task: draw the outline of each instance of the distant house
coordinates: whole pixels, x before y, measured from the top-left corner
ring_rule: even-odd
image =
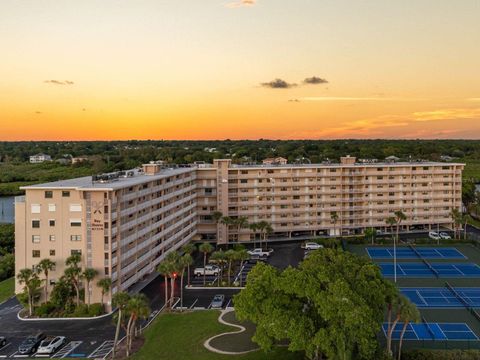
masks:
[[[214,147],[210,148],[209,147],[205,147],[203,150],[206,152],[212,153],[217,151],[218,150]]]
[[[365,164],[376,163],[378,162],[378,159],[373,158],[369,159],[367,158],[363,158],[365,159],[358,159],[358,162],[361,163]]]
[[[267,158],[262,160],[262,163],[265,165],[286,165],[288,161],[288,160],[282,157],[276,157],[274,158]]]
[[[456,158],[447,155],[443,155],[441,156],[440,157],[441,161],[449,162],[454,160]]]
[[[49,155],[41,153],[30,156],[29,159],[30,163],[42,163],[46,161],[50,161],[52,160],[50,155]]]
[[[71,163],[74,164],[81,163],[89,160],[88,159],[88,158],[84,156],[82,158],[82,156],[80,157],[72,157],[71,159]]]
[[[385,158],[385,161],[388,162],[396,162],[400,160],[401,159],[395,156],[389,156]]]

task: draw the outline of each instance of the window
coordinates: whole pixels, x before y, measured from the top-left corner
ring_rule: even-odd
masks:
[[[40,256],[40,250],[32,250],[32,257],[35,258],[39,258]]]
[[[55,235],[49,235],[49,241],[50,241],[54,242],[55,240]]]
[[[82,210],[82,208],[80,204],[70,204],[70,212],[81,212]]]
[[[35,243],[39,243],[40,241],[40,235],[32,235],[32,242]]]
[[[82,224],[80,219],[70,219],[70,226],[75,227],[81,227]]]
[[[40,220],[32,220],[32,228],[40,228]]]
[[[70,191],[62,191],[62,197],[70,197]]]
[[[48,204],[48,211],[51,212],[55,212],[56,210],[56,205],[54,204]]]
[[[71,241],[81,241],[81,235],[71,235],[70,237]]]
[[[51,191],[45,191],[45,198],[53,198],[53,192]]]
[[[32,214],[36,214],[40,213],[41,209],[41,206],[38,204],[32,204],[31,207],[31,212]]]
[[[51,219],[49,221],[49,225],[50,227],[54,227],[55,225],[55,220]]]
[[[49,253],[50,253],[50,256],[55,256],[55,250],[53,249],[51,249]]]
[[[73,249],[75,250],[71,250],[71,255],[80,255],[82,254],[81,250],[77,250]]]
[[[105,275],[109,275],[109,268],[107,267],[104,268]]]

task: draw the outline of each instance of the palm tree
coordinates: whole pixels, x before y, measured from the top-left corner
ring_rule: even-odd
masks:
[[[237,229],[237,242],[241,241],[240,240],[240,232],[242,228],[244,228],[248,227],[248,217],[244,216],[241,216],[234,220],[234,224],[236,225]]]
[[[157,272],[164,276],[164,284],[165,306],[167,306],[168,302],[168,278],[171,272],[170,269],[170,264],[168,263],[164,260],[159,264],[157,268]]]
[[[263,229],[263,241],[266,247],[267,242],[267,238],[273,233],[273,228],[270,223],[266,223],[265,227]]]
[[[180,272],[182,268],[182,264],[180,262],[180,255],[176,252],[172,252],[167,255],[166,260],[166,261],[169,265],[170,273],[170,288],[171,292],[170,297],[170,306],[169,304],[170,309],[172,309],[173,305],[175,286],[175,282],[179,272]]]
[[[410,322],[420,322],[420,314],[415,304],[412,303],[407,299],[404,300],[400,315],[403,322],[403,326],[400,335],[398,351],[398,360],[401,360],[401,353],[404,334]]]
[[[24,292],[26,292],[28,297],[29,316],[33,316],[33,309],[34,299],[35,293],[41,283],[37,273],[28,268],[24,268],[26,269],[21,269],[17,275],[17,279],[20,285],[24,284]]]
[[[240,260],[240,269],[242,269],[244,262],[245,261],[249,259],[250,257],[247,250],[245,249],[240,249],[236,251],[236,258],[239,262]],[[239,277],[239,285],[241,288],[242,284],[242,274],[240,274]]]
[[[133,337],[136,336],[136,322],[139,318],[142,319],[146,319],[150,313],[149,302],[147,297],[144,294],[140,293],[131,297],[128,302],[126,308],[126,312],[130,315],[127,327],[126,350],[126,355],[128,359],[131,349]]]
[[[332,224],[333,224],[334,228],[334,236],[336,236],[336,225],[339,219],[339,217],[336,211],[332,211],[330,215]]]
[[[181,273],[180,283],[181,293],[181,311],[183,311],[183,284],[184,280],[185,268],[186,266],[188,269],[187,277],[190,278],[190,270],[189,272],[190,267],[193,263],[193,259],[191,255],[188,253],[186,253],[181,257],[180,262],[182,268]]]
[[[116,358],[115,357],[115,352],[118,342],[121,324],[124,316],[124,312],[128,304],[131,296],[127,293],[122,291],[113,295],[112,300],[112,305],[118,309],[117,320],[116,330],[115,335],[114,342],[112,350],[112,359]]]
[[[85,280],[86,282],[86,290],[85,288],[87,295],[87,305],[89,308],[90,304],[90,284],[93,279],[98,275],[98,271],[92,268],[86,268],[83,273],[82,276]]]
[[[400,225],[402,221],[406,220],[407,217],[406,216],[403,212],[399,210],[394,213],[395,217],[396,229],[396,233],[397,243],[399,240],[399,231]]]
[[[385,301],[387,305],[387,325],[388,323],[387,332],[387,351],[389,355],[391,352],[390,345],[391,347],[391,338],[392,332],[390,331],[392,323],[392,311],[394,307],[396,307],[399,298],[398,295],[398,291],[396,287],[392,283],[388,282],[387,285],[387,289],[385,293]]]
[[[254,236],[254,249],[256,246],[256,239],[257,231],[259,228],[258,229],[258,224],[256,223],[250,223],[248,226],[251,231],[253,232]]]
[[[390,355],[391,353],[391,345],[392,335],[395,328],[397,324],[401,319],[401,312],[404,305],[406,301],[409,301],[403,296],[399,296],[401,297],[396,297],[394,300],[393,307],[395,308],[396,314],[395,318],[389,329],[387,333],[387,350]]]
[[[462,223],[462,216],[459,210],[457,209],[452,209],[451,213],[451,217],[454,225],[454,238],[457,239],[457,238],[459,227]]]
[[[374,242],[377,231],[373,228],[367,228],[364,233],[366,240],[371,239],[372,245],[374,245]]]
[[[66,263],[67,267],[65,270],[65,276],[69,282],[73,285],[76,291],[76,305],[78,306],[80,302],[80,283],[82,276],[81,266],[79,268],[79,264],[81,260],[81,256],[78,254],[74,254],[67,258]]]
[[[467,226],[468,222],[470,219],[470,215],[467,213],[463,213],[465,214],[461,214],[461,221],[463,225],[464,240],[468,239],[467,238]]]
[[[225,258],[228,263],[228,267],[227,274],[228,283],[230,286],[231,280],[231,273],[232,263],[236,258],[236,251],[232,249],[230,249],[225,252]]]
[[[207,254],[211,253],[214,249],[212,245],[210,243],[206,242],[199,246],[199,250],[202,254],[203,252],[203,265],[205,269],[205,267],[207,263]],[[206,275],[204,270],[203,277],[203,284],[205,287],[206,281]]]
[[[104,304],[104,295],[109,292],[112,284],[112,282],[111,278],[106,277],[108,278],[104,278],[100,279],[97,283],[97,285],[101,290],[101,301],[102,307]]]
[[[229,241],[229,228],[230,226],[235,224],[235,220],[232,218],[228,216],[223,216],[219,222],[226,226],[227,230],[227,244]]]
[[[48,286],[49,272],[54,270],[55,268],[55,262],[54,262],[47,258],[48,259],[42,259],[38,264],[36,268],[37,272],[43,272],[43,273],[45,277],[44,282],[45,280],[44,289],[45,304],[48,300]]]
[[[392,235],[393,244],[394,252],[393,256],[394,260],[394,282],[396,282],[397,276],[396,277],[397,272],[396,265],[396,243],[395,238],[393,234],[393,227],[397,222],[396,218],[394,217],[388,217],[385,221],[388,226],[390,226],[390,230]]]
[[[190,272],[190,266],[193,265],[194,261],[193,260],[192,255],[196,250],[196,246],[190,242],[182,247],[182,250],[185,255],[187,254],[190,255],[191,261],[187,261],[187,286],[190,286],[190,277],[191,279]]]
[[[212,214],[212,219],[214,220],[215,224],[218,224],[221,219],[223,216],[222,212],[218,211],[214,211]]]
[[[223,276],[224,271],[223,270],[224,265],[226,261],[226,256],[224,251],[220,249],[220,250],[213,252],[211,256],[210,257],[210,261],[217,264],[220,268],[220,273],[217,280],[218,282],[219,287],[220,285],[220,280]]]

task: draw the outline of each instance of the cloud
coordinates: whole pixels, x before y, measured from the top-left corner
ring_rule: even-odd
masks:
[[[320,84],[324,84],[329,82],[325,79],[319,77],[313,76],[311,77],[309,77],[305,78],[303,82],[306,84],[313,84],[315,85]]]
[[[444,109],[432,111],[415,112],[412,114],[412,118],[414,121],[421,122],[431,121],[450,120],[473,119],[480,119],[480,108],[473,108],[471,109]]]
[[[226,7],[231,8],[236,8],[248,6],[252,6],[256,4],[256,0],[237,0],[239,1],[232,2],[225,5]]]
[[[73,85],[74,83],[73,81],[67,80],[62,81],[58,80],[45,80],[44,83],[52,84],[57,85]]]
[[[480,98],[469,98],[465,100],[475,102],[480,102]]]
[[[298,99],[289,99],[288,102],[296,102],[297,103],[301,101]]]
[[[319,97],[304,97],[300,100],[307,101],[422,101],[427,99],[419,98],[413,98],[391,97],[345,97],[325,96]]]
[[[286,89],[297,86],[297,84],[291,83],[289,83],[284,80],[278,78],[274,80],[269,82],[263,83],[261,83],[261,86],[274,89]]]
[[[40,111],[36,111],[35,114],[42,114],[42,112]]]

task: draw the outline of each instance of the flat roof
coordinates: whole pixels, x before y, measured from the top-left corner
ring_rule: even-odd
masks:
[[[22,189],[70,189],[91,191],[100,190],[116,190],[140,184],[165,178],[171,176],[187,173],[195,170],[195,168],[163,168],[161,171],[154,175],[146,175],[137,169],[126,171],[134,171],[134,176],[128,177],[120,177],[114,180],[107,182],[92,181],[92,176],[63,180],[40,184],[19,187]]]

